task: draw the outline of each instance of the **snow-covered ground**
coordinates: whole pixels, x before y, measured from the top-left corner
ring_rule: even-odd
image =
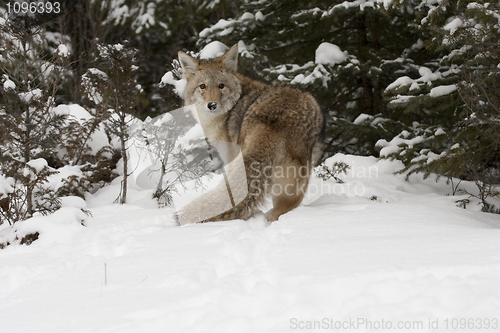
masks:
[[[0,251],[0,332],[239,332],[349,331],[356,332],[463,332],[500,332],[500,215],[481,213],[477,202],[471,201],[467,210],[457,207],[456,201],[465,197],[450,196],[451,185],[414,175],[408,181],[392,173],[402,166],[395,162],[338,154],[327,162],[344,161],[352,167],[343,184],[313,178],[310,195],[301,206],[269,225],[261,215],[244,222],[240,220],[177,227],[172,218],[173,208],[156,209],[149,197],[152,191],[130,188],[128,205],[111,204],[118,194],[119,180],[86,199],[91,217],[75,207],[75,200],[51,216],[35,218],[16,224],[18,236],[39,230],[40,238],[30,245],[13,244]],[[0,235],[6,236],[8,225],[0,226]],[[464,183],[472,192],[473,184]]]

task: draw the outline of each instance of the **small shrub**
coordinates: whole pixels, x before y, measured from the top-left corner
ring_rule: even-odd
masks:
[[[325,181],[332,178],[338,183],[344,183],[344,181],[338,176],[342,173],[346,175],[351,166],[341,161],[336,162],[330,167],[325,164],[325,162],[321,163],[318,167],[315,168],[317,176]]]
[[[29,245],[34,242],[34,241],[38,239],[39,235],[40,235],[39,232],[34,232],[36,233],[32,233],[28,234],[21,239],[20,244],[23,245]]]

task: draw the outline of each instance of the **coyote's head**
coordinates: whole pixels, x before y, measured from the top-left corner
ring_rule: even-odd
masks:
[[[222,57],[206,61],[199,61],[181,51],[178,54],[180,63],[187,81],[184,94],[185,105],[195,104],[198,112],[205,112],[211,115],[217,115],[228,112],[236,103],[240,97],[241,93],[241,87],[239,81],[235,75],[237,68],[238,50],[238,46],[234,45],[230,50],[225,53]]]

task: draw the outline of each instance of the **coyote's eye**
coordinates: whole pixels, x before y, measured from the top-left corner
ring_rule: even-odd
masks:
[[[201,84],[200,87],[201,89],[205,89],[206,87],[206,85],[205,84]]]
[[[224,84],[219,84],[219,88],[222,89],[224,88]]]

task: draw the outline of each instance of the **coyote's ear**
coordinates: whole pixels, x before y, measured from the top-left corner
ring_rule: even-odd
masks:
[[[193,74],[198,70],[199,63],[198,61],[187,54],[179,50],[178,55],[179,61],[183,70],[185,76],[188,81]]]
[[[222,63],[224,70],[229,71],[237,71],[238,50],[238,46],[236,43],[235,45],[231,47],[231,49],[226,52],[221,58]]]

